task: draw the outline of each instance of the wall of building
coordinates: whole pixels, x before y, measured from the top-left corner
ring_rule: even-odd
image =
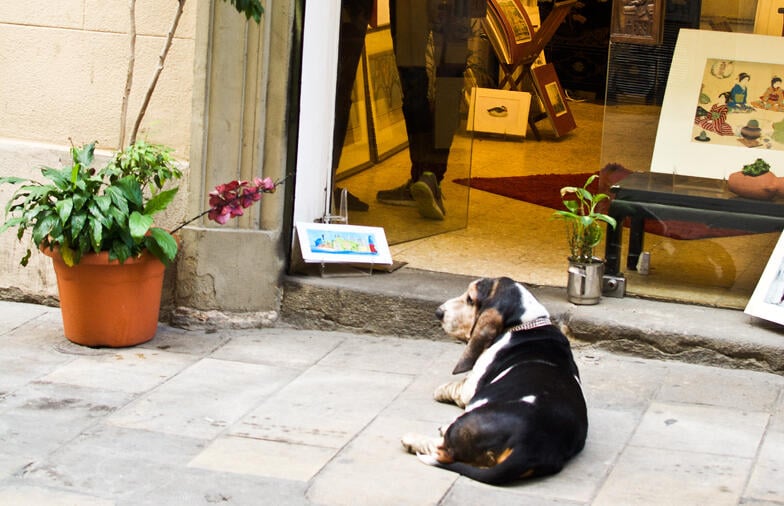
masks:
[[[42,3],[4,1],[0,14],[0,52],[3,56],[0,77],[0,137],[55,144],[67,145],[70,137],[76,144],[98,140],[99,148],[110,149],[117,147],[119,134],[119,116],[127,72],[129,12],[127,0],[52,0]],[[195,12],[201,1],[188,2],[144,124],[144,134],[152,140],[171,146],[180,157],[188,159],[193,72]],[[157,0],[137,0],[136,19],[137,33],[134,83],[128,114],[134,118],[152,75],[175,12],[176,2],[161,2]]]
[[[286,171],[288,86],[294,6],[299,0],[266,0],[261,26],[245,20],[227,0],[189,0],[141,130],[140,138],[172,147],[186,170],[176,202],[157,225],[169,228],[206,208],[208,193],[218,183],[255,177],[282,178]],[[41,3],[3,1],[0,10],[0,140],[0,176],[36,177],[40,165],[58,166],[69,159],[68,145],[96,141],[105,161],[119,144],[121,103],[127,73],[129,12],[127,0],[51,0]],[[180,257],[168,276],[170,304],[208,310],[251,312],[276,310],[280,299],[278,280],[283,268],[283,252],[280,246],[285,190],[267,197],[245,217],[221,228],[201,221],[182,231]],[[136,66],[127,122],[131,127],[157,63],[177,5],[175,1],[136,0]],[[27,269],[18,264],[28,243],[20,244],[12,230],[0,235],[0,298],[56,303],[56,281],[49,260],[34,254]],[[0,185],[0,202],[4,205],[15,188]]]
[[[0,176],[38,177],[41,165],[57,167],[70,160],[69,146],[95,141],[102,152],[96,161],[105,161],[119,144],[121,106],[128,68],[130,15],[127,0],[51,0],[42,5],[38,3],[5,1],[0,9],[0,115]],[[140,137],[172,147],[186,170],[190,153],[195,21],[197,9],[210,3],[193,0],[186,4],[172,47],[143,123]],[[176,2],[160,2],[156,0],[138,0],[136,8],[136,62],[126,130],[130,131],[156,66],[176,10]],[[52,301],[56,294],[56,280],[48,261],[34,254],[27,269],[18,264],[28,245],[17,241],[13,230],[0,235],[0,297],[16,299]],[[184,207],[184,193],[164,222],[175,222]],[[0,189],[0,202],[5,203],[15,188],[4,184]]]

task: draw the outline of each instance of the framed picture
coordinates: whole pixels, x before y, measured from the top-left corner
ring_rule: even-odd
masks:
[[[780,324],[784,326],[784,233],[782,233],[776,245],[748,303],[744,311],[747,314]]]
[[[402,93],[389,26],[388,25],[368,32],[365,41],[365,56],[371,117],[370,127],[374,162],[381,160],[394,153],[406,147],[408,142],[402,107]]]
[[[531,93],[514,91],[474,87],[471,92],[467,130],[471,131],[525,137],[527,128],[531,99]]]
[[[392,265],[391,254],[383,228],[351,225],[298,222],[296,227],[303,260],[308,263],[321,262],[325,263],[376,264]]]
[[[784,95],[781,84],[784,77],[784,59],[777,55],[784,54],[784,38],[774,36],[682,29],[676,45],[661,111],[651,164],[651,171],[710,178],[722,180],[760,157],[774,168],[784,167]]]
[[[610,38],[612,42],[657,45],[662,43],[663,37],[663,17],[665,0],[613,0],[613,12]]]
[[[549,63],[544,65],[531,68],[531,74],[535,89],[544,109],[558,137],[562,136],[577,127],[573,116],[568,106],[565,93],[559,81],[553,64]]]

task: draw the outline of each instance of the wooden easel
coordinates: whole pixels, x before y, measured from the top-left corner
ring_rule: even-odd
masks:
[[[535,86],[530,90],[523,90],[523,83],[529,75],[532,66],[556,32],[558,28],[572,9],[576,5],[578,0],[565,0],[557,3],[542,23],[539,29],[533,34],[530,46],[524,54],[518,55],[517,60],[509,64],[505,63],[499,63],[501,74],[498,89],[509,89],[513,91],[529,91],[538,98]],[[542,140],[536,125],[537,122],[547,118],[547,112],[530,113],[528,123],[532,130],[536,139]]]

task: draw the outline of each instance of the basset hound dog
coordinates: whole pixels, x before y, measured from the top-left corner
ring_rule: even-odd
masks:
[[[484,483],[502,484],[526,478],[549,475],[559,472],[569,460],[584,448],[588,427],[587,412],[577,367],[567,337],[551,322],[549,312],[523,285],[503,276],[497,279],[480,279],[471,283],[465,293],[442,304],[435,313],[447,335],[468,343],[452,374],[468,372],[462,379],[441,385],[434,393],[436,401],[453,403],[466,410],[451,423],[440,429],[441,438],[407,434],[402,438],[403,446],[425,463],[456,472]]]

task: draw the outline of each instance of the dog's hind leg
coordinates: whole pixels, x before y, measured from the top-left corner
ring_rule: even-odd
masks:
[[[434,392],[434,399],[439,402],[456,404],[458,407],[465,408],[465,403],[462,399],[462,392],[466,379],[466,378],[460,379],[462,380],[445,383],[437,387]]]

